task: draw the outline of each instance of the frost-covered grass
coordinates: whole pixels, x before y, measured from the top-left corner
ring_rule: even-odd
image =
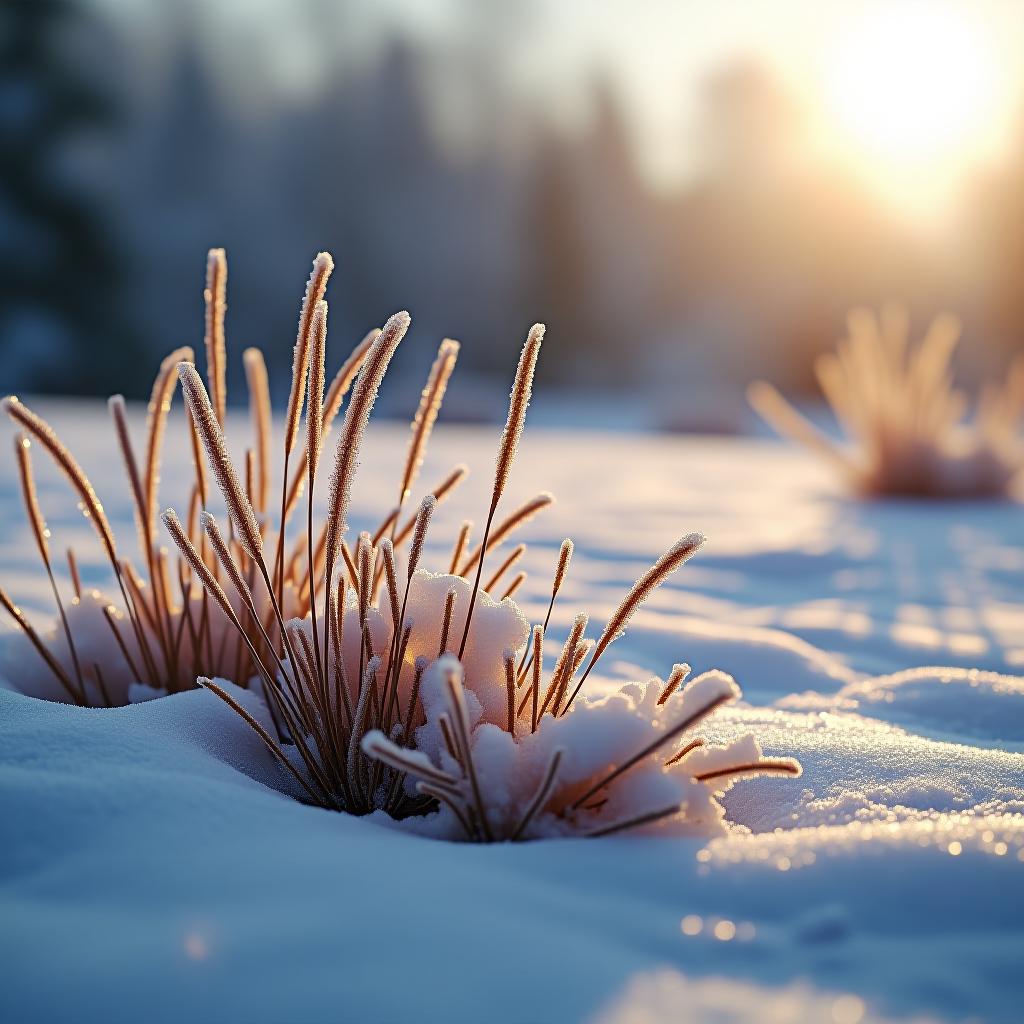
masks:
[[[61,622],[54,649],[3,592],[0,598],[48,674],[77,705],[111,704],[115,670],[127,692],[175,692],[193,680],[218,696],[255,732],[311,804],[361,815],[381,809],[398,819],[428,816],[431,834],[486,842],[554,835],[602,836],[634,828],[671,827],[711,834],[722,829],[720,797],[736,780],[762,774],[799,775],[799,764],[790,758],[765,758],[752,736],[715,749],[691,732],[740,692],[724,673],[706,673],[688,682],[689,666],[679,662],[669,676],[592,703],[583,688],[599,660],[624,633],[639,607],[701,547],[703,536],[685,534],[636,579],[593,642],[584,638],[589,616],[580,612],[551,671],[544,673],[544,635],[571,564],[572,541],[561,543],[546,615],[531,629],[511,598],[526,576],[503,581],[527,549],[520,543],[493,569],[501,542],[552,502],[545,493],[498,519],[523,433],[545,327],[531,327],[516,370],[480,542],[470,549],[471,522],[459,529],[447,572],[427,573],[420,566],[436,504],[466,473],[458,466],[403,525],[403,508],[413,489],[459,352],[456,341],[442,341],[416,410],[394,506],[374,533],[362,532],[351,547],[348,519],[364,435],[385,374],[411,323],[400,311],[353,349],[326,394],[328,253],[318,253],[302,300],[284,432],[280,514],[271,536],[268,515],[272,422],[264,358],[253,348],[245,353],[253,431],[243,483],[226,438],[226,261],[222,250],[209,252],[206,297],[206,384],[186,348],[170,354],[161,366],[150,401],[144,464],[137,460],[125,403],[118,395],[109,402],[149,586],[119,554],[114,530],[87,474],[51,426],[13,395],[2,406],[22,432],[14,439],[22,499]],[[68,614],[56,582],[48,530],[33,480],[29,437],[44,449],[76,495],[107,556],[123,601],[123,612],[82,591],[75,557],[68,551],[76,596]],[[157,517],[159,470],[176,373],[187,410],[194,476],[187,518],[168,508]],[[304,479],[288,472],[305,406],[306,524],[293,555],[286,557],[286,530]],[[335,449],[323,521],[314,516],[315,487],[326,435],[354,378]],[[268,713],[247,709],[230,690],[229,682],[258,687]],[[209,510],[209,472],[227,510],[227,532]],[[159,517],[177,552],[176,562],[156,538]]]
[[[822,355],[815,364],[817,378],[828,403],[852,445],[850,451],[838,446],[818,431],[767,382],[758,382],[749,389],[750,401],[763,418],[781,434],[801,442],[833,464],[856,491],[868,495],[901,495],[923,497],[995,496],[1009,494],[1024,470],[1024,449],[1018,432],[1024,404],[1024,360],[1015,360],[1004,383],[989,385],[982,391],[973,423],[963,423],[968,404],[965,394],[954,389],[950,360],[962,326],[950,313],[938,316],[918,346],[909,346],[909,320],[906,308],[890,303],[877,318],[870,309],[854,309],[848,318],[848,338],[840,342],[835,352]]]

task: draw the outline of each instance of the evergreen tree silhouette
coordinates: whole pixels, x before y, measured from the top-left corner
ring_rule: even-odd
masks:
[[[74,164],[76,143],[92,143],[111,128],[114,110],[72,48],[77,34],[90,28],[85,14],[70,0],[6,0],[0,11],[0,358],[5,366],[3,386],[73,393],[137,391],[144,368],[127,351],[128,339],[118,301],[118,259],[100,208],[82,185]],[[110,368],[117,365],[117,381],[111,379]]]

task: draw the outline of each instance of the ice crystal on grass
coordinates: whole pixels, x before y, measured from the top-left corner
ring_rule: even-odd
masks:
[[[833,443],[766,382],[753,383],[748,393],[752,406],[776,431],[806,445],[832,463],[856,490],[867,495],[900,495],[920,497],[983,497],[1007,494],[1024,471],[1024,448],[1017,429],[1024,407],[1024,360],[1015,360],[1004,385],[989,384],[980,395],[974,420],[966,423],[967,398],[953,387],[950,359],[962,329],[958,319],[947,313],[936,318],[918,346],[910,347],[908,315],[902,306],[888,305],[878,318],[868,309],[853,310],[848,319],[848,338],[839,343],[835,352],[821,355],[814,366],[823,394],[851,443],[850,450]]]
[[[356,348],[325,390],[326,286],[334,262],[318,254],[302,303],[284,436],[279,516],[273,529],[269,496],[270,420],[266,368],[258,349],[244,353],[254,437],[244,459],[233,459],[224,436],[226,259],[214,249],[208,262],[205,384],[186,349],[165,360],[154,387],[144,462],[138,462],[122,400],[114,397],[110,408],[135,512],[145,579],[123,558],[93,487],[51,428],[14,398],[5,399],[6,411],[50,454],[82,500],[106,551],[123,599],[123,612],[79,592],[67,611],[54,579],[47,532],[32,481],[26,436],[19,436],[17,450],[26,508],[60,613],[64,647],[40,638],[6,594],[0,596],[53,678],[77,704],[123,700],[127,681],[171,691],[199,682],[223,700],[255,731],[311,804],[358,814],[382,810],[399,819],[431,814],[427,828],[440,836],[486,841],[569,834],[596,836],[644,826],[715,834],[725,815],[716,797],[744,775],[800,773],[793,759],[766,759],[752,736],[723,747],[707,747],[695,732],[708,716],[740,694],[731,677],[711,671],[684,685],[689,668],[677,664],[666,682],[652,680],[596,701],[583,692],[587,679],[643,601],[701,547],[701,535],[683,536],[635,583],[593,641],[585,638],[589,618],[579,613],[553,665],[544,666],[544,636],[573,555],[570,540],[559,550],[546,616],[532,628],[510,597],[525,577],[511,572],[526,548],[498,549],[554,499],[544,493],[499,516],[523,431],[545,328],[530,328],[515,375],[481,539],[474,546],[469,522],[459,529],[445,573],[421,564],[435,509],[467,472],[461,465],[421,498],[414,513],[405,513],[458,353],[458,343],[444,339],[423,390],[392,507],[373,531],[350,536],[348,514],[366,426],[386,371],[410,325],[408,313],[398,312]],[[176,374],[185,399],[194,469],[186,515],[156,510],[160,452]],[[313,495],[326,438],[351,384],[351,395],[336,439],[326,517],[315,522]],[[236,700],[222,678],[260,689],[270,714],[261,720]],[[228,508],[226,530],[207,509],[211,479]],[[285,535],[305,487],[305,524]],[[305,449],[290,471],[306,406]],[[174,557],[157,541],[157,517],[173,543]],[[91,608],[92,628],[76,629]],[[106,654],[96,651],[97,634],[107,642]]]

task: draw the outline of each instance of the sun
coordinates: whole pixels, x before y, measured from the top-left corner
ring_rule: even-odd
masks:
[[[833,128],[864,156],[890,172],[931,170],[941,172],[941,166],[968,160],[990,127],[997,98],[993,70],[996,61],[991,43],[968,8],[932,3],[890,3],[860,9],[840,35],[827,63],[826,92]]]

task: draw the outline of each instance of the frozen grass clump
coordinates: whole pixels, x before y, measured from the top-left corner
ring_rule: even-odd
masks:
[[[848,338],[839,342],[835,353],[824,353],[815,363],[815,373],[825,396],[850,443],[849,449],[835,444],[792,407],[771,384],[756,381],[747,392],[752,406],[777,432],[800,442],[829,460],[860,494],[924,497],[990,497],[1008,494],[1024,470],[1024,448],[1017,430],[1024,407],[1024,359],[1015,360],[1003,385],[989,384],[980,394],[974,419],[966,422],[967,396],[954,388],[950,360],[961,331],[960,321],[951,314],[938,315],[918,345],[909,346],[909,320],[906,308],[893,304],[883,307],[879,318],[869,309],[855,309],[848,317]]]
[[[187,346],[171,352],[161,363],[150,397],[144,444],[138,446],[128,427],[123,398],[115,395],[109,402],[116,448],[125,470],[124,483],[135,511],[139,563],[130,560],[107,520],[102,503],[79,463],[49,424],[12,395],[1,404],[21,432],[16,437],[17,460],[26,512],[58,610],[58,624],[46,634],[36,630],[2,588],[0,600],[38,656],[37,663],[24,659],[18,683],[28,692],[87,705],[125,704],[132,683],[140,683],[156,691],[173,692],[194,686],[198,674],[212,674],[244,683],[257,673],[251,652],[231,629],[229,610],[219,607],[201,583],[194,564],[161,544],[159,506],[160,475],[170,407],[179,379],[179,364],[193,362],[193,350]],[[96,533],[110,566],[119,600],[115,605],[96,590],[83,591],[72,548],[55,557],[32,477],[31,446],[41,447],[65,478]],[[257,348],[244,353],[255,441],[245,456],[245,481],[251,517],[245,525],[266,534],[270,448],[270,402],[264,358]],[[205,348],[214,419],[222,427],[226,407],[225,362],[226,259],[223,250],[213,249],[207,259]],[[194,478],[176,482],[188,511],[183,528],[216,581],[223,578],[199,517],[209,498],[209,482],[200,453],[196,422],[189,417],[181,442],[193,451]],[[330,255],[322,252],[315,260],[300,315],[296,352],[310,350],[315,314],[333,267]],[[322,408],[322,433],[328,432],[373,337],[369,335],[339,370]],[[287,477],[293,439],[285,444],[285,485],[281,521],[287,521],[296,507],[304,476],[298,471]],[[56,585],[55,558],[67,559],[72,583],[71,599]],[[287,579],[274,578],[283,593]],[[232,598],[233,611],[242,611],[239,601]],[[246,542],[244,532],[231,543]]]
[[[515,376],[482,533],[474,544],[472,523],[464,521],[442,566],[422,564],[435,509],[467,473],[460,465],[406,512],[458,352],[457,342],[443,340],[419,400],[392,505],[375,529],[351,537],[347,518],[364,435],[383,378],[411,323],[407,312],[397,313],[358,345],[326,388],[327,280],[333,264],[328,254],[317,255],[302,303],[285,422],[279,511],[274,528],[270,481],[271,421],[266,367],[256,349],[245,353],[254,437],[244,459],[234,459],[224,437],[224,314],[226,267],[222,251],[213,250],[208,263],[205,383],[185,349],[165,359],[154,390],[144,460],[138,461],[120,398],[110,401],[114,427],[134,505],[144,576],[122,557],[101,505],[81,469],[47,424],[12,397],[3,406],[26,432],[17,441],[23,493],[46,573],[54,581],[48,541],[27,458],[29,437],[43,445],[75,490],[107,553],[123,603],[121,611],[79,589],[68,609],[53,582],[61,626],[55,637],[41,638],[5,594],[2,598],[55,684],[79,704],[123,701],[131,682],[169,692],[198,682],[224,701],[255,731],[310,804],[358,815],[381,811],[399,819],[429,816],[421,827],[437,835],[481,841],[575,834],[593,837],[640,826],[711,834],[722,829],[723,811],[716,798],[738,778],[763,773],[800,774],[795,760],[765,758],[752,736],[723,747],[707,747],[694,730],[740,692],[731,677],[711,671],[686,684],[689,667],[677,664],[667,680],[627,686],[616,694],[592,701],[583,690],[589,676],[645,599],[698,550],[704,537],[684,535],[634,584],[593,641],[585,636],[589,618],[578,613],[554,663],[545,666],[544,636],[574,553],[567,539],[558,552],[546,615],[532,628],[511,598],[526,577],[515,569],[526,546],[501,547],[554,499],[544,492],[506,513],[501,509],[522,433],[545,328],[535,324],[527,334]],[[181,383],[194,459],[186,515],[156,510],[160,452],[175,378]],[[327,436],[351,388],[333,452],[326,517],[314,517],[313,497]],[[225,678],[260,691],[269,715],[256,718],[222,683]],[[213,483],[228,513],[225,527],[208,509]],[[305,489],[305,522],[285,535]],[[170,552],[157,537],[157,519],[174,545]],[[305,407],[304,451],[297,449]]]
[[[567,714],[545,714],[534,729],[530,720],[514,719],[512,727],[489,721],[474,691],[463,685],[462,665],[449,654],[433,663],[424,675],[420,693],[426,722],[416,732],[416,753],[408,752],[376,730],[363,738],[363,750],[406,775],[405,792],[433,796],[441,803],[440,813],[430,823],[430,832],[449,838],[483,841],[516,840],[567,835],[598,836],[633,828],[658,826],[675,834],[714,834],[723,830],[724,810],[716,799],[742,776],[771,773],[797,775],[800,769],[792,759],[765,759],[755,739],[749,736],[724,746],[709,747],[691,732],[716,709],[740,696],[736,683],[722,672],[708,672],[677,690],[688,669],[676,665],[669,685],[657,679],[623,687],[619,692],[593,701],[584,698]]]

